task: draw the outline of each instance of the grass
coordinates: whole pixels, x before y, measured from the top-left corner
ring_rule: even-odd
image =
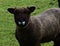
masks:
[[[29,7],[33,5],[33,6],[37,7],[36,8],[35,12],[32,13],[32,15],[35,15],[42,12],[47,9],[51,8],[58,7],[58,5],[57,0],[0,0],[0,46],[19,46],[19,45],[16,39],[15,38],[14,34],[15,32],[15,26],[14,19],[12,14],[8,13],[7,8],[12,7],[25,7],[29,6]],[[47,43],[43,43],[42,46],[52,46],[53,44],[52,40],[51,42]]]

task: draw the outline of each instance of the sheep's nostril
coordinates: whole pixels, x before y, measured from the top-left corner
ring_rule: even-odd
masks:
[[[25,21],[23,21],[22,24],[25,25]]]
[[[21,23],[22,22],[18,22],[19,26]]]

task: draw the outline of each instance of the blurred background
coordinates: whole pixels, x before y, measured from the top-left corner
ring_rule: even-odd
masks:
[[[58,6],[58,1],[56,0],[0,0],[0,46],[19,46],[18,42],[15,37],[14,32],[15,34],[15,26],[14,19],[13,15],[8,12],[7,9],[10,7],[16,8],[15,7],[17,8],[18,7],[26,7],[35,6],[36,8],[36,9],[32,14],[32,15],[36,15],[43,12],[44,11],[50,8],[57,8]],[[41,44],[43,46],[53,46],[53,41],[50,42]]]

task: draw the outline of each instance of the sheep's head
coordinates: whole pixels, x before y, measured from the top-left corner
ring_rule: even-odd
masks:
[[[30,17],[30,15],[35,9],[35,7],[33,5],[32,7],[22,8],[8,8],[8,11],[13,14],[14,14],[15,23],[19,26],[23,26],[22,27],[27,25]]]

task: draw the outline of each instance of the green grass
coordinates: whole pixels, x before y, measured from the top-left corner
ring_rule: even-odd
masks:
[[[7,8],[12,7],[25,7],[30,6],[28,7],[32,6],[35,6],[36,8],[35,12],[32,13],[32,15],[35,15],[42,12],[47,9],[51,8],[58,7],[58,5],[57,0],[0,0],[0,46],[19,46],[18,42],[17,41],[15,38],[14,34],[15,32],[15,26],[14,19],[12,14],[8,13]],[[53,42],[48,42],[50,43],[46,43],[44,44],[43,42],[42,46],[52,46],[53,44]]]

